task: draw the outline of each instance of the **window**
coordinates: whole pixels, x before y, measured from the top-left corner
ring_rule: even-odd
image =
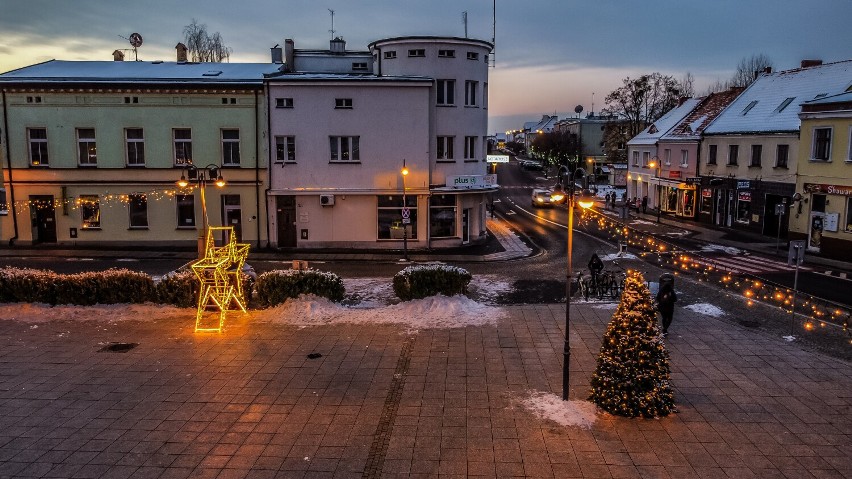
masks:
[[[717,163],[717,145],[709,145],[708,150],[708,155],[707,164],[710,165],[716,165]]]
[[[852,233],[852,196],[846,198],[846,219],[844,229],[845,233],[846,232]]]
[[[465,81],[465,106],[476,106],[476,101],[478,82],[477,81]]]
[[[235,104],[237,103],[236,98],[230,97],[232,98],[222,97],[221,100],[222,104]],[[211,76],[209,75],[203,75],[206,76]]]
[[[665,149],[664,152],[664,164],[668,166],[669,165],[671,164],[671,150],[669,149]]]
[[[454,160],[454,136],[437,136],[437,158],[440,162],[440,160]]]
[[[813,150],[812,159],[820,161],[829,161],[831,152],[831,140],[832,128],[815,128],[813,136]]]
[[[293,98],[276,98],[276,108],[293,108]]]
[[[762,145],[751,145],[751,156],[750,167],[760,167],[761,165]]]
[[[384,52],[384,58],[387,59],[393,59],[397,58],[397,52],[395,51],[388,51]]]
[[[378,205],[377,209],[378,215],[377,234],[377,238],[381,240],[402,240],[404,236],[408,239],[417,239],[417,195],[406,195],[405,200],[405,206],[408,207],[410,215],[410,223],[403,225],[402,220],[403,195],[378,196]]]
[[[430,223],[430,234],[432,238],[443,238],[456,236],[456,195],[432,195],[430,199],[429,219]]]
[[[783,111],[795,98],[796,97],[788,97],[778,106],[774,112],[775,113],[779,113]]]
[[[483,102],[482,104],[483,108],[487,109],[488,107],[488,83],[484,83],[483,86]]]
[[[179,194],[175,196],[177,209],[177,228],[195,228],[195,214],[194,195]]]
[[[479,53],[475,52],[467,52],[467,59],[470,60],[478,60],[479,58]]]
[[[738,145],[729,145],[728,166],[736,166],[738,163]]]
[[[437,105],[454,105],[455,103],[454,98],[455,80],[437,80]]]
[[[32,97],[33,96],[28,96],[26,99],[27,103],[41,103],[42,101],[42,97],[38,96]]]
[[[411,57],[425,57],[425,49],[409,49],[408,52],[408,56]]]
[[[744,108],[741,114],[744,115],[746,115],[758,102],[757,100],[753,100]]]
[[[133,103],[134,104],[138,104],[139,102],[139,98],[135,96],[133,97],[128,96],[124,97],[124,102],[125,104],[129,104]]]
[[[0,188],[0,215],[8,215],[8,206],[7,193],[5,188]]]
[[[336,98],[335,101],[335,108],[338,109],[352,109],[353,107],[353,103],[351,98]]]
[[[453,50],[447,50],[439,49],[438,52],[438,57],[443,58],[454,58],[455,56],[455,51]]]
[[[275,161],[276,163],[291,162],[296,162],[295,149],[295,136],[275,136],[276,154]]]
[[[125,131],[127,158],[127,166],[145,166],[144,141],[144,133],[142,128],[127,128]]]
[[[648,167],[650,160],[650,152],[646,151],[642,153],[643,159],[642,158],[643,163],[642,163],[644,167]]]
[[[681,161],[680,166],[683,167],[687,167],[689,163],[688,162],[688,150],[682,149],[681,152]]]
[[[476,136],[465,136],[464,153],[464,160],[476,160],[476,153],[475,149],[476,141]]]
[[[99,197],[96,195],[81,195],[79,198],[79,206],[81,214],[81,225],[82,229],[100,229],[100,218]]]
[[[782,168],[788,168],[789,145],[783,144],[778,144],[776,151],[776,158],[775,167]]]
[[[173,132],[174,151],[175,165],[183,165],[192,163],[192,142],[191,129],[187,128],[175,128]]]
[[[147,196],[144,194],[130,194],[129,197],[128,207],[130,228],[148,228],[147,209]]]
[[[78,147],[78,164],[81,166],[96,166],[97,164],[96,142],[95,137],[95,130],[91,128],[77,128],[76,130]]]
[[[222,143],[222,151],[223,155],[222,162],[223,166],[240,166],[240,134],[238,129],[221,129]]]
[[[30,164],[34,166],[46,166],[49,164],[48,153],[48,148],[47,137],[45,128],[29,128],[27,131],[29,146]]]
[[[633,166],[639,166],[639,153],[638,151],[634,151],[633,154]]]
[[[352,70],[359,71],[367,71],[368,69],[368,63],[364,62],[353,62],[352,65]]]
[[[330,162],[360,162],[359,142],[361,138],[358,136],[329,136],[330,146]]]
[[[736,213],[736,221],[739,223],[749,224],[751,212],[750,214],[751,193],[748,191],[738,190],[737,195],[738,199]]]

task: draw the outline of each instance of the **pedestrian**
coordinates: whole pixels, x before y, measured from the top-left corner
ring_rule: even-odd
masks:
[[[645,214],[646,212],[647,207],[648,203],[648,198],[647,196],[643,196],[642,201],[642,213]]]
[[[610,199],[611,197],[609,192],[607,192],[605,196],[605,208],[607,208],[608,209],[610,205]]]
[[[663,336],[667,337],[668,333],[668,329],[672,322],[674,309],[674,304],[677,300],[677,296],[672,282],[661,283],[659,290],[656,296],[657,308],[660,313],[662,318]]]
[[[594,252],[589,261],[588,266],[594,282],[596,285],[598,276],[604,269],[604,265],[602,261],[595,252]]]

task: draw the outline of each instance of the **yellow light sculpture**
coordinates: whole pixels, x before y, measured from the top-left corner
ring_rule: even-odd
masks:
[[[192,270],[200,282],[200,286],[195,331],[200,332],[221,332],[228,311],[239,311],[246,312],[243,302],[242,270],[250,248],[249,244],[237,243],[233,227],[208,227],[205,242],[205,257],[191,264]],[[204,314],[211,307],[219,311],[219,321],[216,327],[202,325]],[[215,246],[215,232],[222,232],[227,235],[228,241],[222,246]]]

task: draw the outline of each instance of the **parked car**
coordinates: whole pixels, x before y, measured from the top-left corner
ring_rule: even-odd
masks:
[[[543,171],[544,169],[543,165],[537,161],[529,160],[522,160],[521,165],[523,169],[534,171]]]
[[[548,207],[553,206],[554,202],[553,194],[550,190],[542,189],[533,189],[531,197],[531,205],[534,207]]]

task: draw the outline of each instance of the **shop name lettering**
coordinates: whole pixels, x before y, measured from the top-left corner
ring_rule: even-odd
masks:
[[[848,196],[852,196],[852,188],[848,187],[840,187],[833,185],[828,185],[825,191],[829,194],[841,195]]]
[[[456,177],[454,180],[454,186],[469,186],[478,184],[478,179],[475,177]]]

